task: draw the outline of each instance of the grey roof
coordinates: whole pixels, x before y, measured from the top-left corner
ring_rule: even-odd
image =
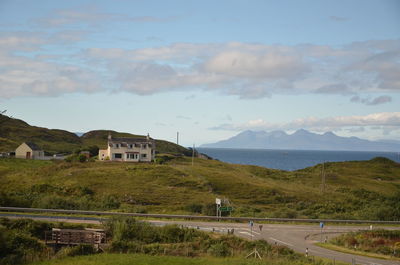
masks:
[[[34,151],[41,151],[42,149],[34,143],[32,142],[24,142]]]
[[[143,143],[154,142],[154,139],[150,138],[148,141],[147,138],[114,138],[114,137],[110,140],[108,141],[111,143]]]

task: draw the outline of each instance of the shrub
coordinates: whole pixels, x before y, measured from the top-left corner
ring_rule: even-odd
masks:
[[[82,244],[72,247],[65,247],[60,250],[57,254],[56,256],[59,257],[69,257],[81,255],[87,255],[94,254],[97,252],[96,251],[92,245],[88,244]]]
[[[87,161],[87,156],[83,155],[85,154],[80,154],[78,157],[78,161],[82,163]]]
[[[203,205],[195,203],[193,203],[185,206],[185,210],[193,213],[202,213]]]
[[[218,257],[225,257],[229,255],[229,249],[225,242],[219,242],[210,246],[207,252],[213,256]]]

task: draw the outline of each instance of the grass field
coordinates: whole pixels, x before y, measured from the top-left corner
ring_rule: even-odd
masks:
[[[400,206],[396,202],[400,201],[400,164],[380,157],[369,161],[325,163],[326,179],[325,191],[321,193],[321,165],[291,172],[269,169],[262,167],[230,164],[212,160],[196,159],[193,167],[190,158],[179,157],[162,164],[140,164],[109,162],[74,163],[15,159],[0,159],[0,205],[51,208],[129,211],[155,213],[172,213],[213,215],[215,198],[229,198],[235,209],[232,216],[330,218],[400,220]]]
[[[302,261],[297,262],[292,260],[287,260],[278,258],[274,259],[260,260],[237,258],[188,258],[182,257],[160,256],[153,256],[137,254],[100,254],[96,255],[84,256],[61,259],[57,259],[36,263],[33,264],[38,265],[112,265],[156,265],[160,264],[165,265],[262,265],[290,265],[301,265],[316,264],[311,261],[309,263]],[[321,262],[318,264],[332,264],[328,262]],[[337,265],[345,264],[336,262]]]

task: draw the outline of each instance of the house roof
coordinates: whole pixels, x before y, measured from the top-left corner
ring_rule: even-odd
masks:
[[[42,149],[34,143],[32,142],[25,142],[25,144],[26,144],[34,151],[41,151]]]
[[[145,143],[152,142],[155,140],[151,138],[149,140],[146,138],[114,138],[114,137],[108,141],[110,142],[108,143],[125,143],[129,144],[138,143]]]

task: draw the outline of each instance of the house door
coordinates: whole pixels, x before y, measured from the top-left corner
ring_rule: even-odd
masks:
[[[31,152],[26,152],[26,159],[30,159],[31,157]]]

